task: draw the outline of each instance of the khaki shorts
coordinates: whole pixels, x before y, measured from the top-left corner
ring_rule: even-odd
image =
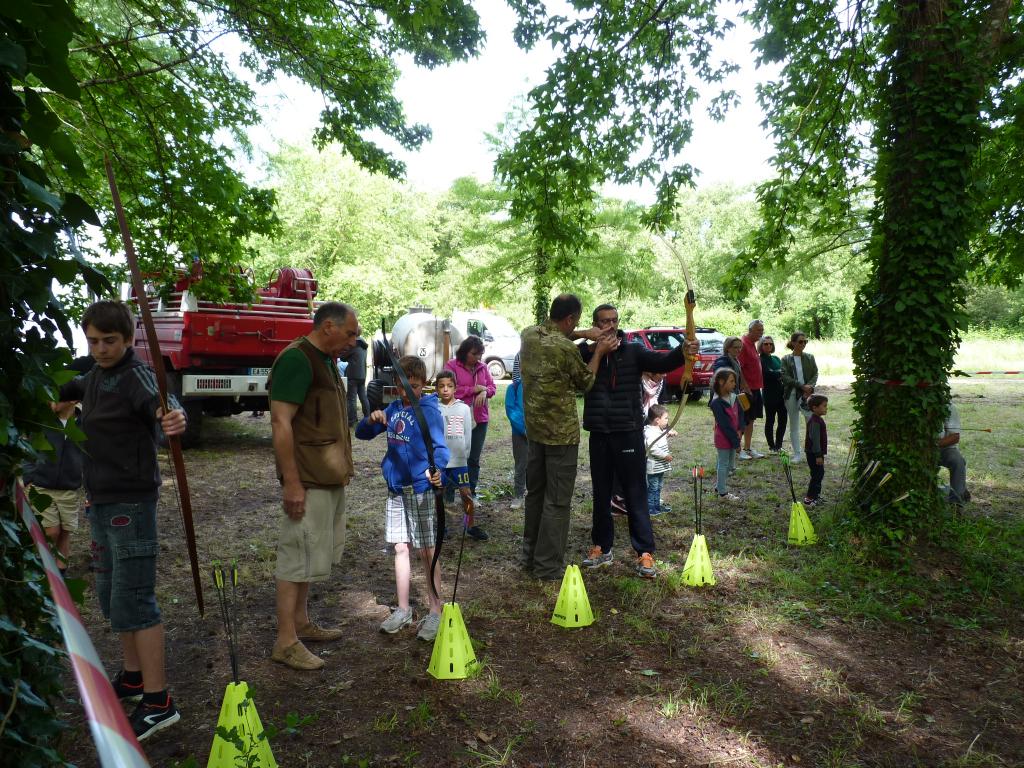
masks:
[[[286,515],[282,517],[277,553],[276,578],[280,580],[299,583],[326,581],[330,577],[331,564],[340,564],[343,552],[346,532],[346,508],[344,486],[333,489],[306,489],[305,514],[297,523]]]
[[[40,524],[45,528],[54,528],[59,526],[68,531],[77,531],[79,526],[80,494],[79,490],[67,490],[45,489],[36,486],[36,490],[52,498],[52,503],[42,510]]]

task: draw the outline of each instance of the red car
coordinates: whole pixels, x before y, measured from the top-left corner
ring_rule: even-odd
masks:
[[[725,336],[713,328],[696,328],[696,334],[700,344],[699,359],[694,363],[693,382],[688,391],[689,400],[698,400],[705,392],[709,392],[713,361],[722,354]],[[625,336],[627,342],[643,344],[646,348],[666,354],[683,344],[685,337],[685,329],[675,326],[665,326],[626,331]],[[662,396],[662,402],[679,398],[683,367],[678,367],[667,374]]]

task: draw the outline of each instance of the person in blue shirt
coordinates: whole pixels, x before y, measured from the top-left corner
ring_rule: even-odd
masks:
[[[386,506],[386,541],[395,547],[395,571],[398,606],[381,625],[381,631],[392,634],[413,622],[409,599],[411,567],[410,549],[418,549],[428,581],[436,536],[436,524],[433,487],[441,488],[442,471],[447,465],[450,455],[446,445],[444,422],[436,395],[420,396],[427,377],[423,359],[410,355],[400,358],[399,363],[421,408],[428,427],[433,448],[434,472],[430,473],[426,446],[415,411],[407,394],[396,380],[400,396],[384,409],[373,411],[356,426],[355,434],[358,439],[369,440],[386,431],[388,446],[381,467],[388,490]],[[417,637],[428,642],[434,639],[440,624],[442,605],[436,594],[441,590],[440,575],[438,571],[434,576],[434,591],[428,590],[430,612],[421,622]]]

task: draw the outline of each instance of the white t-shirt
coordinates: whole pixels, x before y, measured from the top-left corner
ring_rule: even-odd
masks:
[[[468,405],[455,398],[450,405],[445,405],[439,401],[439,406],[445,422],[445,441],[450,453],[448,467],[458,468],[467,466],[471,446],[472,430],[474,425],[472,412]]]
[[[936,437],[942,438],[952,434],[961,434],[961,422],[958,411],[952,401],[949,405],[949,410],[946,418],[944,422],[942,431]]]
[[[802,366],[802,357],[799,355],[793,355],[794,367],[797,381],[801,385],[805,384],[804,374]]]

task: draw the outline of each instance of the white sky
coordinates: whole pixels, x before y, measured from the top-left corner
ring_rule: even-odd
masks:
[[[516,46],[511,36],[515,15],[502,0],[485,0],[475,3],[488,39],[479,58],[431,71],[415,67],[410,60],[401,61],[402,74],[396,94],[405,105],[408,121],[430,124],[434,137],[417,153],[394,148],[393,152],[408,164],[407,179],[412,186],[425,191],[443,191],[458,177],[469,175],[485,181],[491,177],[493,158],[484,138],[506,115],[515,99],[541,80],[554,55],[542,44],[527,55]],[[760,125],[763,119],[754,94],[755,74],[750,52],[751,30],[739,24],[717,50],[719,55],[741,64],[741,70],[724,85],[739,91],[741,103],[722,124],[714,122],[701,110],[695,117],[695,134],[681,158],[700,169],[699,185],[727,182],[740,184],[762,180],[771,174],[767,163],[772,147]],[[307,144],[323,103],[311,90],[294,81],[283,81],[269,86],[256,86],[264,123],[250,134],[259,153],[272,152],[279,140]],[[614,195],[649,203],[650,189],[608,190]],[[253,158],[261,166],[262,157]]]

